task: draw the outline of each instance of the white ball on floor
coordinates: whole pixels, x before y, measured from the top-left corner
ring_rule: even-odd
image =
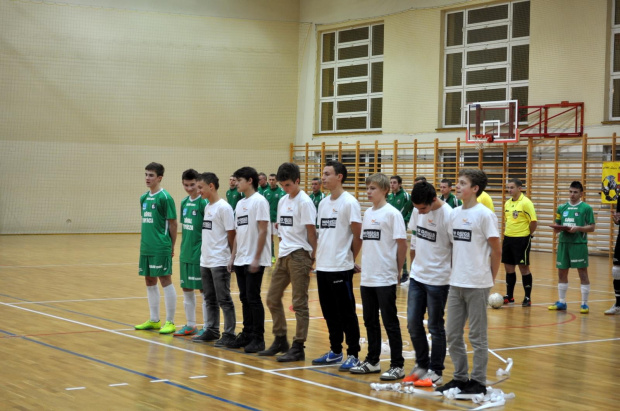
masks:
[[[494,309],[498,309],[502,307],[504,302],[504,298],[501,294],[497,293],[496,293],[489,295],[488,301],[488,305]]]

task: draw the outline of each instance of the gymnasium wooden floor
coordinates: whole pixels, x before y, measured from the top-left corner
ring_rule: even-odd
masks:
[[[402,408],[415,410],[470,409],[477,407],[470,401],[452,401],[401,393],[370,390],[369,382],[379,382],[378,375],[360,376],[338,372],[336,368],[311,366],[311,360],[328,350],[327,330],[321,315],[314,275],[310,284],[311,322],[305,362],[277,363],[273,357],[260,357],[234,350],[216,348],[209,344],[196,344],[182,337],[162,336],[154,332],[133,330],[133,325],[144,321],[149,316],[144,281],[137,274],[139,235],[52,235],[48,236],[0,236],[0,354],[2,358],[0,394],[2,409],[137,409],[279,409],[373,409]],[[620,400],[617,383],[620,379],[620,316],[604,316],[602,312],[612,305],[611,277],[607,258],[593,257],[590,268],[592,286],[589,315],[578,314],[580,293],[577,272],[570,272],[567,312],[549,312],[546,307],[558,298],[552,254],[534,253],[532,268],[534,274],[533,307],[524,309],[518,304],[489,312],[489,347],[504,359],[512,358],[514,362],[510,378],[495,385],[506,393],[514,392],[516,397],[499,410],[601,410],[616,409]],[[397,295],[404,341],[409,341],[406,325],[406,290],[403,286]],[[178,284],[178,266],[175,262],[175,284],[178,296],[176,324],[181,327],[185,321],[182,294]],[[496,381],[495,370],[506,365],[490,354],[488,378]],[[445,380],[451,380],[452,364],[446,357]],[[240,332],[241,308],[234,285],[235,301]],[[505,292],[502,270],[494,291]],[[267,345],[272,342],[270,317],[267,309]],[[519,282],[516,293],[517,302],[523,298],[523,292]],[[414,360],[406,359],[406,372],[414,366]],[[290,325],[294,330],[294,313],[289,310]],[[270,276],[266,274],[263,289],[266,293]],[[389,361],[386,356],[381,368],[388,369]],[[359,289],[355,289],[361,316]],[[198,307],[198,323],[203,319]],[[365,331],[360,317],[362,337]],[[362,357],[368,346],[362,345]]]

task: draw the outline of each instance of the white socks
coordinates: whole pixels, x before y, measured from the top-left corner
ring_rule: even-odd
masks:
[[[188,326],[192,327],[196,326],[196,300],[194,291],[183,291],[184,297],[184,307],[186,316],[187,324]]]
[[[176,298],[177,298],[175,289],[173,283],[163,288],[164,294],[164,299],[166,307],[166,320],[174,323],[174,319],[176,308]]]
[[[568,288],[568,283],[558,283],[559,302],[564,303],[566,302],[566,296]]]
[[[590,288],[590,284],[584,285],[582,283],[581,287],[582,301],[582,305],[587,305],[588,300],[589,296]]]
[[[147,286],[147,295],[150,312],[150,320],[156,322],[160,320],[159,314],[160,302],[160,294],[158,286],[154,285],[155,286]]]

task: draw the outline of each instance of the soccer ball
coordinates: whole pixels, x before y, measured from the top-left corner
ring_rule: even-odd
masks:
[[[502,307],[504,302],[504,299],[502,295],[498,293],[494,293],[489,296],[488,301],[488,305],[494,309],[498,309]]]

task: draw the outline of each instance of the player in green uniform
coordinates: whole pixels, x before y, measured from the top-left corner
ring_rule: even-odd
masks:
[[[318,211],[319,203],[325,198],[325,194],[321,191],[321,179],[317,177],[313,178],[311,185],[312,191],[312,192],[309,196],[313,203],[318,213]],[[318,228],[318,223],[316,227]]]
[[[440,189],[441,195],[439,198],[447,204],[453,209],[457,207],[462,205],[462,201],[456,198],[456,197],[452,192],[452,184],[451,180],[447,179],[442,179],[440,185]]]
[[[405,222],[405,227],[407,226],[413,209],[413,204],[411,201],[410,195],[402,188],[402,177],[395,175],[390,178],[390,187],[391,191],[388,195],[386,202],[396,208],[402,215]],[[402,276],[399,284],[405,284],[409,279],[409,274],[407,270],[407,261],[405,260],[402,271]],[[426,181],[426,178],[422,177],[418,177],[415,181]]]
[[[197,333],[196,320],[196,301],[195,290],[202,290],[200,267],[200,261],[202,238],[201,233],[204,210],[208,202],[198,194],[196,183],[198,172],[193,169],[187,169],[182,175],[183,186],[188,196],[181,201],[182,239],[180,250],[180,282],[184,295],[184,306],[187,324],[175,332],[173,336],[182,336],[193,335]],[[203,318],[206,324],[206,307],[203,302]]]
[[[147,290],[147,294],[150,311],[150,319],[134,327],[138,330],[160,329],[159,334],[170,334],[175,332],[174,317],[176,309],[176,292],[171,280],[172,268],[172,260],[177,234],[176,208],[173,198],[160,185],[165,171],[163,165],[152,162],[145,167],[145,176],[146,186],[150,189],[140,199],[142,218],[139,269],[139,275],[144,276]],[[166,322],[162,328],[159,315],[160,293],[157,284],[158,277],[163,288],[166,311]]]
[[[521,306],[526,307],[531,307],[531,294],[533,279],[530,269],[530,261],[529,257],[531,245],[531,239],[537,227],[537,218],[534,206],[531,200],[521,193],[522,183],[519,178],[511,178],[507,184],[507,190],[511,196],[505,203],[504,209],[505,219],[505,226],[504,239],[502,247],[502,262],[505,268],[506,275],[507,293],[504,297],[504,304],[514,303],[514,290],[516,283],[516,266],[518,265],[521,275],[525,296]]]
[[[231,175],[229,179],[229,189],[226,193],[226,199],[233,209],[235,210],[237,202],[244,197],[243,194],[238,192],[237,187],[237,179]]]
[[[588,275],[588,258],[587,233],[595,231],[595,221],[592,207],[581,200],[583,193],[583,185],[578,181],[572,181],[569,190],[569,202],[559,206],[556,213],[555,224],[571,228],[565,231],[554,229],[554,233],[560,232],[556,264],[559,280],[558,284],[559,300],[554,305],[548,306],[549,310],[563,310],[567,310],[566,297],[568,286],[568,274],[569,268],[577,268],[581,283],[582,303],[580,309],[581,314],[586,314],[590,311],[587,304],[590,288],[590,283]]]
[[[268,200],[270,208],[271,235],[272,237],[271,245],[272,259],[272,263],[275,263],[275,238],[278,237],[278,232],[276,223],[277,219],[277,207],[280,200],[286,194],[282,188],[277,185],[276,174],[270,174],[268,179],[269,187],[263,191],[263,196]]]
[[[268,183],[266,174],[264,172],[260,172],[259,174],[258,172],[258,187],[257,192],[262,195],[264,196],[264,191],[268,189],[269,185]]]

